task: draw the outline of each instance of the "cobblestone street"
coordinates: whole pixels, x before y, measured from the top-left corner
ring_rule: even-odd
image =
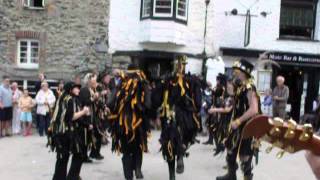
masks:
[[[45,146],[46,140],[35,135],[27,138],[19,137],[4,138],[0,140],[0,175],[2,180],[48,180],[52,178],[55,160],[55,153],[49,153]],[[261,153],[260,159],[260,163],[254,170],[256,180],[311,180],[315,179],[304,158],[304,153],[300,153],[292,155],[286,154],[282,160],[276,160],[276,151],[269,154]],[[190,151],[190,157],[185,162],[185,174],[177,176],[177,180],[214,180],[216,176],[224,173],[223,167],[224,165],[224,156],[213,157],[211,147],[200,144],[195,144]],[[111,153],[110,146],[103,147],[102,153],[105,157],[104,161],[91,164],[85,164],[82,169],[81,175],[84,180],[123,180],[121,161],[120,156]],[[159,145],[157,140],[159,136],[159,132],[153,132],[153,136],[150,143],[150,152],[144,156],[143,171],[146,180],[168,180],[168,175],[167,167],[159,151]],[[200,138],[201,142],[206,139]]]

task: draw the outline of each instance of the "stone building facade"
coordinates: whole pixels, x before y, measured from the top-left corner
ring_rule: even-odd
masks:
[[[102,70],[106,67],[110,67],[110,57],[107,52],[108,46],[109,0],[63,0],[0,0],[0,75],[9,75],[12,79],[23,80],[36,80],[38,72],[43,72],[47,75],[48,79],[70,79],[73,75],[86,72],[92,70]]]

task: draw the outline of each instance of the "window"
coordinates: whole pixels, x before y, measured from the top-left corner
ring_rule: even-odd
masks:
[[[43,9],[44,7],[44,0],[24,0],[24,6],[28,7],[28,8]]]
[[[281,8],[280,25],[280,38],[284,38],[307,39],[313,39],[314,30],[315,24],[315,18],[317,2],[316,0],[282,0]]]
[[[151,16],[151,1],[153,0],[143,0],[142,3],[142,18],[149,17]]]
[[[258,71],[258,77],[257,79],[258,87],[257,87],[259,92],[264,92],[269,89],[270,89],[271,83],[272,72],[270,71]]]
[[[141,0],[141,19],[151,18],[156,19],[169,19],[181,21],[186,22],[188,18],[188,6],[189,0]]]
[[[188,0],[177,0],[176,11],[176,17],[183,20],[187,20],[187,14],[188,10],[187,5]]]
[[[18,66],[24,68],[38,68],[39,64],[39,52],[40,46],[39,41],[35,40],[20,40],[18,41],[17,62]]]
[[[173,4],[172,0],[154,0],[154,15],[160,17],[172,17]]]

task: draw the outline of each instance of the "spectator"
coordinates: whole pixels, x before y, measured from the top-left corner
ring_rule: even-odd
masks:
[[[18,105],[18,103],[19,99],[22,95],[21,91],[18,88],[18,84],[15,82],[13,82],[11,86],[13,98],[13,110],[12,127],[12,133],[15,135],[20,134],[21,130],[20,113],[20,109]]]
[[[267,116],[272,116],[271,112],[272,104],[272,91],[273,90],[270,89],[266,90],[266,91],[263,102],[262,102],[264,109],[265,114],[269,115]]]
[[[279,117],[283,119],[287,118],[286,117],[286,107],[289,96],[289,88],[284,84],[285,82],[285,78],[282,76],[278,76],[276,80],[277,84],[278,85],[274,88],[272,96],[273,96],[273,117]]]
[[[2,85],[0,87],[0,137],[3,136],[10,136],[10,132],[9,131],[12,118],[13,109],[12,108],[12,92],[10,86],[10,79],[8,76],[4,76]]]
[[[35,87],[36,93],[38,93],[38,92],[41,88],[42,82],[46,81],[46,77],[45,77],[44,73],[39,73],[39,77],[38,75],[39,80],[36,82]]]
[[[112,75],[113,73],[113,78],[111,79],[110,86],[109,86],[111,91],[113,91],[117,89],[121,84],[121,79],[120,74],[121,76],[121,71],[118,69],[114,69]]]
[[[82,80],[81,82],[81,75],[76,75],[74,78],[74,82],[76,85],[80,85],[81,87],[82,82],[81,84]]]
[[[39,77],[38,75],[39,80],[36,82],[35,87],[35,92],[38,93],[41,88],[41,86],[42,82],[46,81],[46,79],[44,73],[39,73]],[[36,124],[38,130],[39,128],[39,119],[40,119],[38,115],[36,117]]]
[[[213,99],[212,92],[212,84],[209,82],[208,81],[204,90],[203,89],[202,98],[203,103],[202,105],[200,115],[201,113],[201,118],[203,130],[203,132],[205,135],[207,134],[206,121],[208,117],[208,111],[211,107]]]
[[[49,87],[48,83],[44,81],[41,85],[41,90],[37,93],[36,97],[37,109],[37,114],[39,118],[39,125],[38,132],[39,130],[39,135],[42,136],[44,135],[44,131],[47,135],[47,132],[50,120],[51,112],[52,112],[51,109],[53,108],[56,99],[53,92],[49,89]]]
[[[315,112],[319,109],[320,101],[320,95],[318,95],[317,100],[316,98],[313,102],[313,112]]]
[[[60,80],[57,88],[55,92],[55,96],[57,100],[61,95],[62,95],[64,86],[64,81],[62,80]]]
[[[32,134],[31,130],[32,124],[32,108],[34,107],[34,103],[32,99],[29,95],[29,93],[27,89],[24,89],[22,97],[19,100],[19,107],[21,111],[20,118],[20,119],[23,124],[23,131],[22,131],[24,136],[27,136]]]

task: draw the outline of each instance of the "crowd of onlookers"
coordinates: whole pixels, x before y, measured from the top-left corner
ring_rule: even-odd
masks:
[[[28,89],[19,89],[17,82],[11,82],[10,77],[4,75],[0,87],[0,137],[4,137],[14,135],[20,135],[27,136],[32,135],[33,122],[35,122],[34,124],[37,128],[39,135],[42,136],[46,134],[49,125],[52,112],[54,106],[57,98],[62,92],[64,83],[61,81],[55,91],[49,88],[49,85],[43,73],[39,73],[39,79],[35,85],[36,96],[33,99],[30,95]]]
[[[58,83],[57,87],[50,87],[47,79],[46,78],[45,74],[41,73],[40,72],[38,81],[35,83],[34,90],[36,93],[34,98],[31,97],[31,93],[26,89],[19,88],[18,83],[13,81],[7,76],[3,76],[2,83],[0,79],[0,138],[15,135],[20,135],[27,136],[32,135],[32,127],[35,126],[40,136],[46,135],[54,109],[55,104],[58,97],[62,94],[64,85],[65,84],[62,80]],[[119,83],[120,70],[115,69],[112,73],[114,77],[110,83],[111,88],[112,87]],[[81,85],[82,81],[81,77],[82,76],[78,75],[74,77],[73,82],[76,84]],[[111,74],[109,75],[111,78]]]

